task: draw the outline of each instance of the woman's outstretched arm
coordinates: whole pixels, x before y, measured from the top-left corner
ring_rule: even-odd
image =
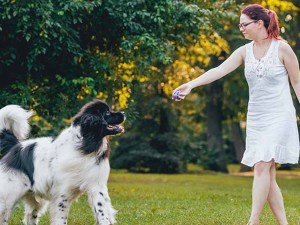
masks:
[[[206,72],[197,78],[180,86],[175,89],[173,93],[179,91],[180,91],[180,94],[177,100],[181,100],[185,98],[185,96],[189,94],[192,89],[196,87],[208,84],[223,77],[233,71],[237,68],[242,64],[244,60],[245,50],[245,46],[242,46],[233,52],[222,64],[217,67],[211,69]]]

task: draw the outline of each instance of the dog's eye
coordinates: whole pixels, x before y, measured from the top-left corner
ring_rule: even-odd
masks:
[[[105,114],[106,115],[110,115],[110,111],[106,111]]]

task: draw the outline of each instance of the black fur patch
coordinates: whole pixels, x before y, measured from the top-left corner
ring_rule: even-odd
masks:
[[[0,133],[0,158],[4,157],[10,150],[13,146],[17,145],[19,142],[15,135],[9,131],[7,130],[2,130]]]
[[[13,169],[21,172],[27,175],[32,185],[34,184],[33,173],[34,175],[34,155],[33,157],[34,149],[37,143],[33,143],[23,148],[20,143],[14,146],[14,147],[10,149],[6,156],[3,157],[2,162],[2,163],[6,165],[8,170]]]

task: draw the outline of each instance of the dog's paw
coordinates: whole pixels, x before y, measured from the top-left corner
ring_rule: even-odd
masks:
[[[111,225],[111,222],[107,219],[109,218],[102,218],[99,222],[100,225]]]
[[[109,211],[109,220],[111,224],[116,224],[116,219],[115,219],[117,212],[115,209],[111,208]]]
[[[110,218],[109,221],[111,225],[112,223],[112,225],[117,223],[116,219],[114,218]]]

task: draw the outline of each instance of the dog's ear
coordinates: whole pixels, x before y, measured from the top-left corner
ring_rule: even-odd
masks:
[[[98,127],[102,125],[104,121],[100,116],[96,116],[91,114],[85,114],[81,116],[80,122],[80,126],[83,128],[92,129],[96,127]]]
[[[79,125],[80,127],[80,132],[83,138],[81,143],[80,150],[84,152],[84,154],[91,154],[89,153],[94,152],[98,151],[103,142],[102,140],[105,135],[105,129],[106,127],[105,122],[101,116],[90,114],[89,115],[88,113],[81,116]]]

